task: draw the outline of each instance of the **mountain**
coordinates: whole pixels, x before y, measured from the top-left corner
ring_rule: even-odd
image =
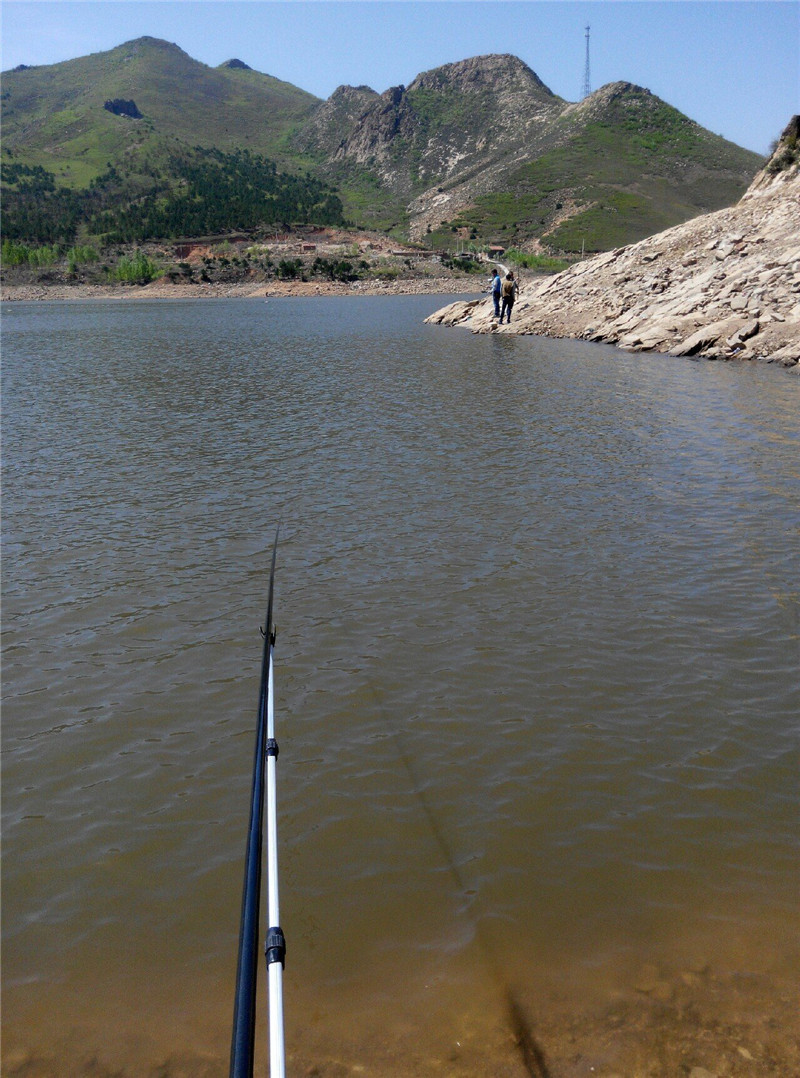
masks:
[[[319,99],[287,83],[255,71],[235,58],[214,69],[195,61],[174,44],[144,36],[107,52],[50,66],[21,68],[4,74],[2,98],[4,235],[9,239],[63,244],[102,236],[102,243],[138,242],[159,237],[245,230],[286,222],[343,223],[341,203],[328,187],[299,169],[297,153],[284,150],[288,135],[319,105]]]
[[[126,155],[156,148],[176,139],[190,146],[212,147],[229,153],[241,148],[267,155],[283,165],[287,158],[282,146],[289,132],[312,112],[320,99],[287,83],[255,71],[235,59],[214,69],[194,60],[176,45],[146,36],[103,52],[53,65],[18,69],[2,74],[2,118],[4,151],[25,163],[44,167],[70,188],[83,188],[111,163],[117,166]],[[106,101],[132,101],[141,119],[135,120],[105,108]]]
[[[176,45],[145,36],[106,52],[45,67],[24,67],[2,75],[4,216],[24,213],[25,226],[15,236],[52,242],[72,234],[140,238],[187,227],[251,228],[262,199],[268,224],[277,221],[278,203],[286,221],[335,220],[343,213],[352,222],[444,248],[468,241],[569,252],[609,249],[739,199],[762,162],[759,157],[708,132],[642,87],[616,82],[574,105],[554,95],[525,63],[510,54],[476,57],[423,72],[409,84],[378,93],[369,87],[340,86],[326,102],[232,58],[215,69],[195,61]],[[209,168],[224,181],[210,185],[225,201],[219,212],[187,213],[189,197],[201,200]]]
[[[443,183],[526,147],[528,156],[536,156],[541,132],[557,117],[565,103],[554,95],[522,61],[510,55],[479,57],[444,66],[419,75],[408,88],[396,87],[381,95],[360,118],[334,154],[334,163],[350,161],[377,171],[386,186],[406,196],[422,187]]]
[[[379,219],[384,225],[402,223],[412,236],[442,246],[450,239],[493,239],[506,245],[537,247],[539,242],[565,251],[596,250],[632,241],[668,225],[727,204],[740,197],[762,162],[758,156],[707,131],[645,89],[622,81],[604,87],[575,105],[555,96],[524,63],[511,55],[477,57],[420,74],[407,89],[401,86],[363,101],[363,114],[343,128],[339,115],[334,132],[324,124],[326,104],[318,107],[293,141],[310,153],[324,145],[328,160],[318,159],[322,173],[341,186],[346,207],[352,188],[380,190]],[[312,124],[326,133],[316,145],[304,135]]]
[[[470,327],[475,333],[539,334],[611,342],[631,351],[654,350],[680,356],[702,355],[716,359],[767,359],[800,373],[800,239],[796,225],[800,217],[800,115],[789,122],[770,160],[735,205],[700,216],[630,245],[583,260],[553,278],[523,280],[512,323],[499,328],[489,299],[455,303],[429,317],[428,322]]]
[[[379,95],[361,86],[357,100],[351,87],[340,87],[333,97],[349,103],[351,111],[348,117],[321,104],[292,140],[293,145],[315,156],[322,173],[341,187],[346,206],[357,208],[372,225],[407,228],[414,238],[423,238],[427,223],[444,219],[436,207],[452,207],[452,195],[443,194],[444,187],[478,178],[477,190],[481,188],[480,174],[527,148],[529,156],[538,153],[540,135],[567,104],[553,94],[524,62],[511,55],[494,55],[472,58],[422,73],[407,87],[394,87]]]
[[[381,100],[381,96],[367,86],[352,87],[343,85],[337,88],[328,100],[320,103],[292,140],[294,146],[302,153],[324,160],[335,157],[342,143],[343,134],[355,127],[362,116],[368,113],[374,104]]]

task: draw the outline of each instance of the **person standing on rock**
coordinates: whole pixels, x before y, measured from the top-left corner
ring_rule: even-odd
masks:
[[[502,283],[499,271],[496,266],[490,287],[494,305],[494,312],[495,318],[500,318],[500,306]]]
[[[502,308],[499,321],[502,325],[504,316],[507,316],[507,321],[510,325],[512,311],[515,299],[519,289],[518,284],[514,277],[513,271],[508,271],[505,281],[502,284]]]

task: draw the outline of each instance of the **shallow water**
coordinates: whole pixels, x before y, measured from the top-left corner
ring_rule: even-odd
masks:
[[[153,1074],[226,1072],[263,618],[272,535],[282,520],[276,591],[276,691],[287,1042],[293,1073],[522,1073],[506,1004],[509,995],[525,1013],[555,1075],[618,1065],[613,1052],[591,1056],[621,999],[634,1050],[659,1061],[652,1008],[676,1024],[690,1003],[718,1028],[780,1013],[797,986],[798,734],[800,707],[800,381],[769,367],[697,363],[570,342],[480,337],[421,324],[445,297],[14,305],[3,309],[3,883],[4,1051],[19,1072]]]

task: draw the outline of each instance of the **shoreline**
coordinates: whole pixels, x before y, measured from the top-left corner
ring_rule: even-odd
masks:
[[[776,364],[800,374],[800,252],[796,223],[800,206],[800,174],[796,171],[772,173],[766,169],[737,204],[690,220],[628,246],[597,254],[548,279],[524,283],[514,307],[513,324],[500,325],[488,298],[454,302],[426,319],[431,324],[465,327],[477,334],[539,335],[615,345],[624,351],[721,360],[751,360]]]
[[[567,1078],[596,1074],[600,1078],[642,1075],[665,1078],[681,1075],[703,1078],[745,1078],[797,1074],[798,1052],[795,980],[762,970],[731,971],[701,959],[669,969],[655,963],[644,963],[625,985],[605,986],[587,995],[585,988],[514,987],[513,994],[525,1035],[536,1045],[547,1074]],[[320,994],[293,995],[293,1007],[287,1016],[287,1061],[293,1074],[340,1078],[344,1075],[373,1074],[394,1078],[446,1073],[458,1078],[523,1074],[520,1033],[511,1034],[508,1006],[498,994],[473,981],[478,1004],[459,1004],[457,994],[434,1006],[440,1027],[422,1024],[418,997],[409,1001],[406,1022],[390,1022],[380,1029],[364,1028],[354,993],[346,993],[335,1025],[324,1014],[308,1026],[302,1015],[319,1015]],[[201,1033],[183,1023],[166,1030],[149,1009],[124,1019],[90,1009],[53,1026],[45,1014],[33,1014],[25,1034],[8,1037],[3,1047],[3,1073],[28,1078],[58,1078],[66,1072],[79,1078],[145,1078],[156,1073],[166,1078],[221,1078],[227,1071],[230,999],[223,991],[212,999],[211,1016]],[[412,1040],[407,1029],[411,1020],[417,1031]],[[108,1037],[108,1019],[116,1036]]]
[[[461,278],[432,278],[387,281],[375,280],[348,283],[287,281],[261,282],[230,282],[182,284],[159,280],[146,285],[44,284],[4,284],[0,290],[0,303],[51,301],[120,300],[128,301],[151,300],[248,298],[258,300],[315,296],[448,295],[454,294],[473,295],[484,291],[478,281]]]

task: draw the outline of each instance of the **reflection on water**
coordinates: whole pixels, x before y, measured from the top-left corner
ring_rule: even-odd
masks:
[[[280,518],[276,668],[283,925],[287,935],[287,1044],[296,1073],[521,1073],[507,1002],[510,993],[535,1029],[555,1074],[613,1073],[627,1058],[659,1075],[705,1065],[687,1028],[704,1028],[785,1063],[797,941],[797,782],[800,610],[800,384],[780,370],[666,359],[573,342],[479,338],[420,324],[442,298],[15,305],[4,311],[4,1050],[20,1073],[62,1074],[64,1060],[85,1073],[225,1073],[260,652],[271,538]]]

